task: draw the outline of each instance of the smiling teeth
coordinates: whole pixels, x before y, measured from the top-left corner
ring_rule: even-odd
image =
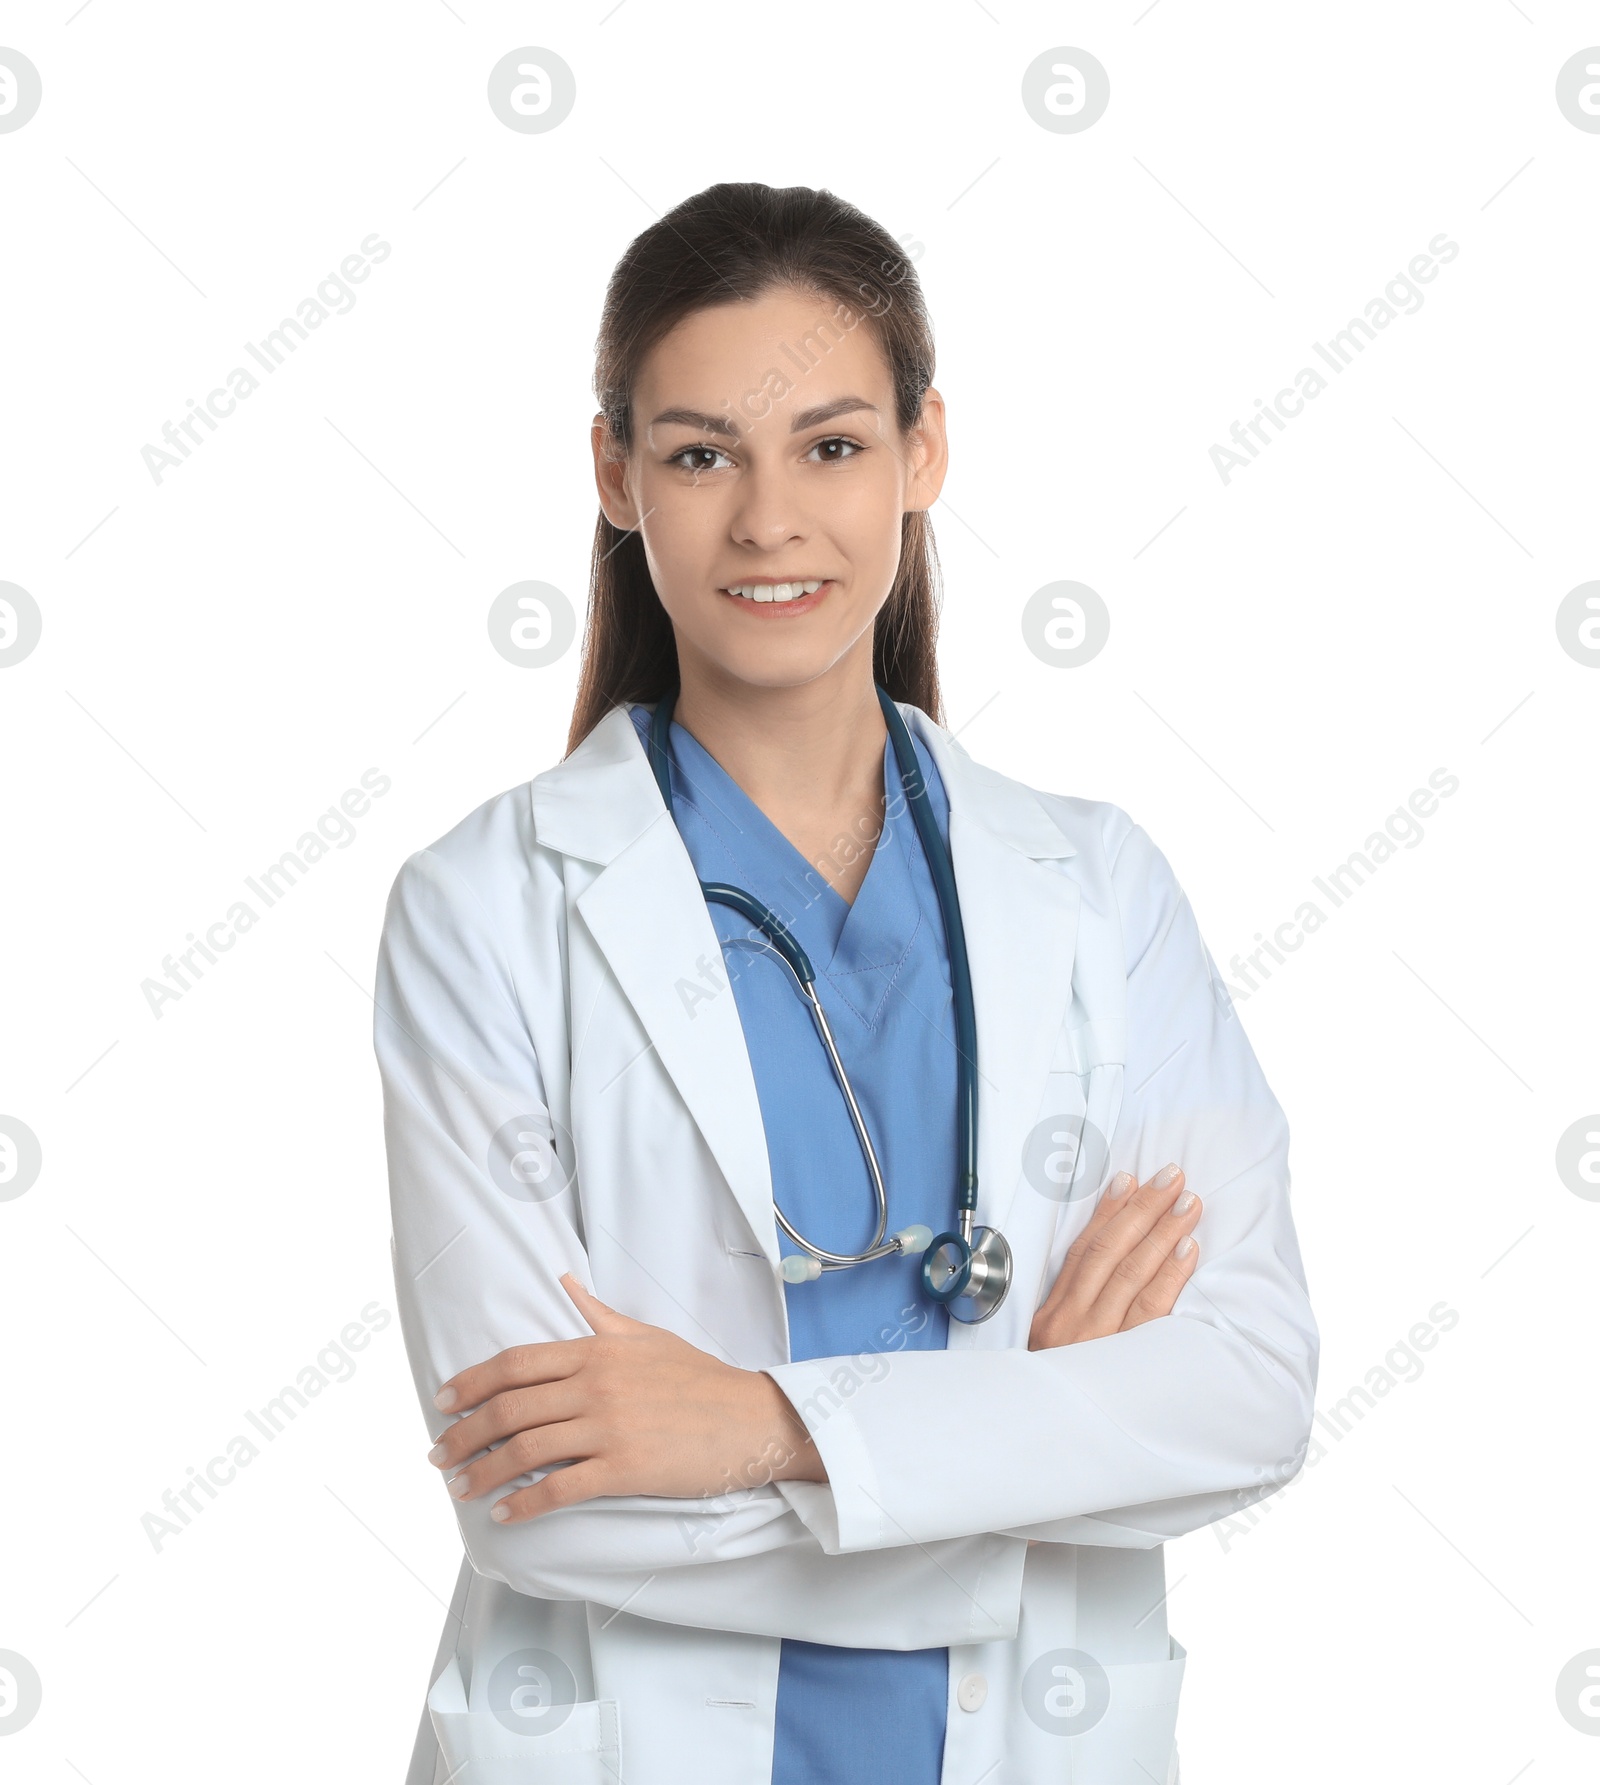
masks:
[[[727,592],[737,597],[758,602],[788,602],[813,593],[822,587],[825,579],[821,580],[759,585],[731,585]]]

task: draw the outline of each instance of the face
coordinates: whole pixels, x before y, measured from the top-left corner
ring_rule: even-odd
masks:
[[[896,422],[889,367],[867,314],[824,297],[781,287],[754,300],[704,309],[685,318],[645,359],[632,402],[636,444],[626,461],[608,461],[598,416],[594,432],[597,482],[604,511],[615,527],[639,530],[654,586],[674,626],[684,686],[790,688],[871,663],[872,627],[899,567],[902,514],[931,506],[942,486],[946,456],[942,398],[930,388],[918,426],[903,436]]]

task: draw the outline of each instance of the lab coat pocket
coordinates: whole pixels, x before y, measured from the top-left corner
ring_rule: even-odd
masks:
[[[444,1776],[475,1785],[614,1785],[621,1772],[620,1708],[613,1698],[553,1706],[528,1713],[529,1732],[507,1726],[493,1711],[469,1711],[457,1660],[453,1655],[428,1694],[428,1706],[444,1763]]]
[[[1058,1033],[1037,1121],[1028,1139],[1023,1165],[1023,1177],[1047,1202],[1084,1219],[1110,1173],[1109,1144],[1120,1106],[1122,1082],[1121,1024],[1108,1020],[1067,1022]]]
[[[1088,1019],[1083,1017],[1082,1007],[1075,1001],[1057,1037],[1051,1068],[1052,1072],[1088,1074],[1097,1066],[1125,1063],[1125,1019],[1107,1017]]]
[[[1075,1785],[1146,1785],[1153,1780],[1165,1785],[1176,1777],[1176,1726],[1186,1650],[1169,1636],[1169,1656],[1165,1659],[1109,1664],[1103,1670],[1110,1687],[1105,1713],[1089,1729],[1064,1741],[1070,1761],[1064,1777]]]

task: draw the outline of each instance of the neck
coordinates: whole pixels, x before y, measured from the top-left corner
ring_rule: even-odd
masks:
[[[681,690],[672,717],[686,728],[774,824],[849,898],[866,868],[861,856],[859,874],[851,871],[854,849],[839,850],[840,839],[854,839],[855,850],[875,838],[882,822],[884,793],[882,766],[887,731],[872,677],[871,632],[824,675],[796,687],[768,688],[737,681],[680,653]]]

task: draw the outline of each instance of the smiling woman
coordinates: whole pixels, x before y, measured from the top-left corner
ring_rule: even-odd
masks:
[[[789,605],[789,618],[827,606],[826,640],[859,639],[861,603],[873,602],[867,649],[875,680],[942,721],[936,665],[937,563],[927,512],[942,486],[945,463],[943,402],[932,385],[933,334],[914,270],[889,234],[842,200],[806,190],[719,186],[678,208],[671,229],[647,230],[631,245],[613,274],[601,323],[595,381],[601,407],[591,432],[601,495],[583,670],[567,745],[572,751],[615,703],[653,700],[678,681],[683,616],[693,649],[729,587],[830,580],[836,585]],[[763,514],[749,504],[777,500],[790,469],[828,511],[826,534],[799,550],[781,513]],[[810,638],[790,645],[762,634],[748,639],[752,648],[789,650],[763,685],[787,680],[795,657],[819,654]],[[725,530],[737,514],[746,539],[736,552]],[[855,561],[852,586],[839,586],[847,557]]]
[[[1287,1130],[1165,857],[1119,807],[1033,788],[973,763],[943,725],[936,656],[938,577],[930,524],[949,456],[930,325],[916,277],[882,227],[827,191],[713,185],[642,233],[612,274],[599,337],[591,450],[599,505],[583,663],[565,760],[481,806],[402,866],[389,900],[378,964],[374,1041],[384,1085],[397,1295],[419,1397],[467,1551],[408,1780],[653,1785],[964,1785],[977,1779],[1177,1780],[1175,1729],[1184,1655],[1166,1628],[1162,1542],[1239,1510],[1309,1437],[1318,1344],[1288,1206]]]

